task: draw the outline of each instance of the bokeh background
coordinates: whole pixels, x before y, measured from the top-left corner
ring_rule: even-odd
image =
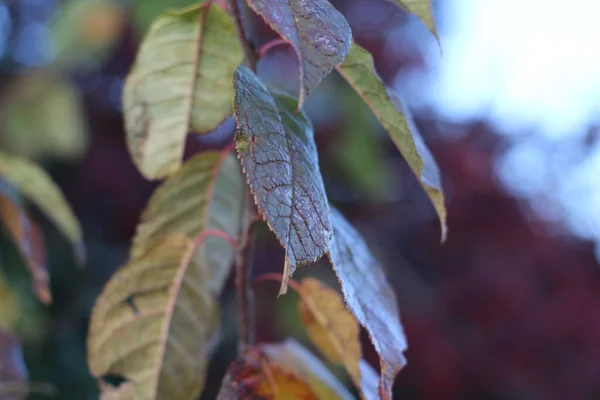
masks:
[[[357,41],[373,53],[379,74],[405,101],[440,165],[449,213],[449,240],[440,246],[438,225],[431,205],[389,138],[357,96],[333,75],[310,97],[306,107],[315,125],[321,165],[330,198],[361,231],[384,266],[396,291],[409,344],[408,363],[395,384],[397,399],[600,399],[600,180],[600,157],[597,126],[600,118],[600,53],[595,47],[600,28],[596,21],[600,6],[587,0],[553,4],[540,0],[435,0],[435,14],[443,51],[419,21],[383,0],[336,0],[332,3],[347,16]],[[194,3],[188,0],[1,0],[0,5],[0,149],[32,158],[44,165],[65,192],[84,228],[89,260],[83,270],[75,265],[67,242],[33,209],[45,232],[54,302],[46,308],[34,298],[24,266],[6,234],[0,235],[0,264],[6,280],[0,287],[0,313],[19,312],[18,332],[31,381],[54,384],[59,400],[97,399],[97,389],[85,362],[85,340],[90,309],[105,282],[123,262],[141,210],[156,184],[144,181],[131,162],[125,146],[120,100],[124,79],[145,29],[161,10]],[[278,285],[265,283],[257,288],[259,340],[278,340],[290,334],[305,342],[306,336],[294,313],[297,299],[291,294],[274,303]],[[224,342],[213,358],[204,399],[214,398],[224,370],[235,354],[235,317],[230,283],[223,297]],[[297,88],[295,55],[288,46],[277,46],[268,51],[259,65],[260,76],[294,92]],[[255,254],[255,274],[281,271],[284,253],[263,226]],[[202,137],[190,135],[188,153],[221,146],[232,137],[233,124],[230,120],[215,133]],[[318,275],[335,285],[326,263],[300,270],[299,275]],[[273,39],[273,32],[255,20],[258,48]],[[365,338],[366,358],[376,366],[376,356]],[[11,291],[19,301],[9,301]]]

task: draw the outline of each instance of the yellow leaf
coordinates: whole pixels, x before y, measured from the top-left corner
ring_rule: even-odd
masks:
[[[209,288],[213,271],[203,258],[193,257],[195,249],[184,235],[171,235],[142,256],[129,262],[113,276],[98,299],[92,312],[88,345],[88,359],[91,372],[98,379],[108,374],[121,376],[126,381],[116,388],[104,384],[104,398],[113,398],[116,392],[124,395],[119,398],[169,400],[189,400],[197,397],[203,389],[207,364],[219,323],[219,299]]]

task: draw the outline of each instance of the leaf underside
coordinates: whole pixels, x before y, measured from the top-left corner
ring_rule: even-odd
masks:
[[[195,6],[182,11],[165,13],[155,21],[140,47],[135,63],[127,78],[124,90],[123,103],[128,146],[133,159],[142,174],[149,179],[158,179],[173,173],[181,167],[186,136],[188,132],[207,133],[219,126],[231,114],[232,94],[233,89],[231,77],[236,67],[241,63],[243,56],[231,18],[217,5]]]
[[[286,261],[281,293],[285,293],[288,279],[299,265],[312,263],[321,258],[329,249],[332,233],[329,217],[329,207],[319,166],[312,125],[303,111],[296,112],[297,103],[295,99],[281,93],[270,92],[248,68],[241,66],[236,70],[234,77],[235,96],[234,111],[238,127],[236,138],[237,150],[257,205],[264,218],[286,251]]]
[[[365,50],[354,42],[352,48],[343,64],[338,67],[338,71],[363,99],[389,134],[429,197],[434,206],[440,221],[442,242],[446,239],[447,229],[446,222],[447,212],[445,206],[439,170],[434,159],[419,133],[413,125],[398,109],[396,104],[399,100],[388,94],[384,85],[374,70],[372,56]]]
[[[391,399],[393,383],[396,375],[406,363],[403,353],[407,348],[406,338],[401,324],[395,295],[385,276],[383,269],[371,254],[363,238],[337,210],[332,207],[331,212],[334,235],[329,256],[332,265],[341,285],[344,298],[349,309],[359,322],[367,331],[380,359],[381,369],[381,377],[379,385],[379,392],[382,399],[387,400]]]
[[[59,189],[45,171],[35,164],[25,159],[12,156],[0,152],[0,177],[16,188],[19,192],[36,206],[51,220],[70,242],[74,248],[76,258],[82,263],[85,258],[85,253],[80,225],[72,211],[70,206]]]
[[[278,1],[262,0],[246,0],[249,6],[264,19],[266,23],[294,48],[300,61],[300,80],[301,84],[299,106],[303,104],[309,94],[332,70],[336,66],[343,61],[350,49],[352,38],[352,32],[344,16],[340,13],[326,0],[282,0]]]
[[[262,344],[249,349],[239,358],[230,364],[218,395],[217,400],[248,399],[274,400],[278,399],[301,400],[348,400],[353,398],[347,390],[319,360],[297,342],[292,339],[288,339],[282,343],[274,344]]]

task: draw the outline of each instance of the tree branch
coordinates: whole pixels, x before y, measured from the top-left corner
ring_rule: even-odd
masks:
[[[256,71],[257,57],[255,50],[247,36],[245,28],[243,23],[241,9],[244,6],[241,3],[242,0],[230,0],[230,11],[234,20],[241,45],[244,52],[247,65],[251,70]]]

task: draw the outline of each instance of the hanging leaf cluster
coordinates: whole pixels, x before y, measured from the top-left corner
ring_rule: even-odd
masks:
[[[406,362],[404,355],[407,345],[394,292],[363,238],[328,200],[320,169],[312,124],[302,107],[323,78],[337,72],[364,102],[390,136],[425,191],[438,214],[444,239],[446,232],[446,213],[438,168],[422,139],[403,113],[401,103],[390,94],[375,71],[371,55],[355,42],[345,17],[326,0],[234,0],[230,3],[206,1],[178,11],[166,11],[149,26],[124,87],[123,105],[128,147],[134,163],[148,180],[165,179],[150,198],[132,242],[129,260],[109,281],[93,309],[88,340],[89,367],[100,384],[102,399],[195,399],[203,392],[209,359],[219,343],[220,309],[219,299],[235,262],[242,266],[253,215],[267,224],[285,251],[280,278],[282,295],[290,285],[299,296],[298,315],[321,357],[317,357],[292,338],[279,343],[244,343],[222,382],[218,399],[353,399],[352,393],[327,370],[321,358],[343,367],[362,399],[391,399],[393,381]],[[256,72],[252,60],[258,53],[248,38],[249,33],[238,8],[247,7],[294,49],[299,61],[300,90],[297,98],[263,81]],[[232,114],[238,124],[234,139],[221,150],[202,152],[184,159],[187,136],[209,134]],[[296,282],[292,277],[298,267],[311,265],[323,258],[328,259],[340,283],[341,293],[312,277]],[[437,37],[429,0],[392,1],[420,18]],[[364,328],[380,358],[379,373],[363,359],[359,335]],[[67,213],[55,221],[75,245],[80,234]],[[18,239],[29,234],[22,228],[13,235]],[[111,383],[110,376],[120,376],[120,384]],[[24,252],[33,265],[37,256]]]

